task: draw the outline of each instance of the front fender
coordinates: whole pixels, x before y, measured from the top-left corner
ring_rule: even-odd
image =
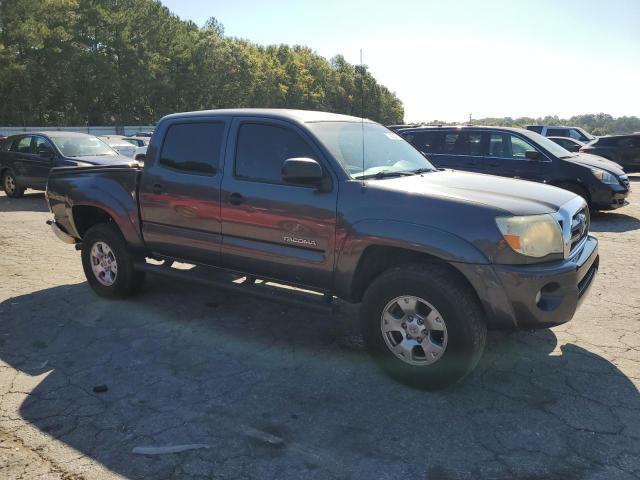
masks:
[[[334,281],[334,290],[339,297],[349,298],[358,265],[363,254],[367,247],[374,246],[393,247],[423,253],[449,263],[489,264],[489,260],[483,253],[465,239],[451,233],[436,228],[404,222],[375,219],[370,219],[357,222],[353,225],[342,241],[337,258]]]

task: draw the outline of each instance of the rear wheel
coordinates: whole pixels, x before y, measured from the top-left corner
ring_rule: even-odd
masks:
[[[2,185],[4,189],[5,193],[8,197],[16,198],[20,197],[24,194],[25,188],[18,185],[17,181],[12,171],[6,171],[2,178]]]
[[[367,348],[377,363],[395,379],[419,388],[439,389],[457,382],[475,368],[482,354],[486,340],[486,324],[483,312],[471,288],[446,266],[435,264],[422,264],[395,268],[384,273],[374,281],[365,293],[361,311],[361,324]]]
[[[90,228],[84,236],[82,244],[82,260],[84,272],[88,282],[96,293],[104,297],[113,298],[124,298],[132,295],[139,290],[145,280],[145,273],[134,269],[135,256],[130,252],[122,235],[116,226],[111,223],[103,223]]]

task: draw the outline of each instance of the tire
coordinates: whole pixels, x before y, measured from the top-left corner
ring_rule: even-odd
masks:
[[[18,184],[13,172],[7,170],[2,176],[2,186],[7,196],[13,198],[18,198],[23,196],[25,189]]]
[[[91,227],[83,237],[81,254],[84,272],[88,282],[92,288],[98,295],[108,298],[125,298],[137,293],[144,283],[146,273],[134,270],[134,262],[136,258],[128,248],[126,242],[118,228],[112,223],[104,223]],[[102,269],[102,273],[98,273]]]
[[[428,390],[440,389],[458,382],[475,368],[483,352],[486,341],[487,329],[484,313],[472,289],[445,265],[426,263],[415,265],[407,265],[391,269],[376,278],[365,292],[361,310],[361,327],[367,349],[374,359],[392,378],[409,385]],[[414,334],[410,342],[415,344],[410,354],[412,358],[403,360],[392,351],[391,343],[402,338],[398,348],[408,340],[406,335]],[[403,332],[383,333],[383,328],[390,311],[395,322],[401,317]],[[416,315],[408,316],[403,308],[397,309],[408,298],[418,298]],[[429,325],[435,327],[425,336],[415,335],[417,327],[428,329]],[[428,358],[426,350],[434,349],[433,344],[442,348],[439,352],[431,352],[433,358]],[[423,327],[415,325],[421,318],[423,322]],[[416,344],[420,337],[423,343]],[[413,317],[413,322],[406,322]]]

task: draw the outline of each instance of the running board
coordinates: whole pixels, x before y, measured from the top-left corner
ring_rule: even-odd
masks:
[[[255,280],[248,276],[242,284],[231,280],[217,279],[205,272],[177,269],[170,266],[158,265],[147,263],[136,263],[134,267],[136,270],[154,274],[162,275],[179,280],[197,283],[223,290],[239,293],[249,294],[255,297],[316,311],[315,312],[332,315],[334,306],[331,298],[327,295],[300,292],[291,289],[268,285],[264,282],[255,284]]]

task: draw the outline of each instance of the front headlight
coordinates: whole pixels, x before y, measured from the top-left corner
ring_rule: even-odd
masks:
[[[592,173],[597,179],[603,183],[608,184],[612,184],[614,185],[619,183],[617,177],[610,173],[604,170],[597,168],[591,168]]]
[[[553,253],[564,253],[563,245],[562,232],[559,224],[555,218],[547,213],[542,215],[501,217],[496,218],[496,223],[505,240],[514,251],[530,257],[541,258]]]

